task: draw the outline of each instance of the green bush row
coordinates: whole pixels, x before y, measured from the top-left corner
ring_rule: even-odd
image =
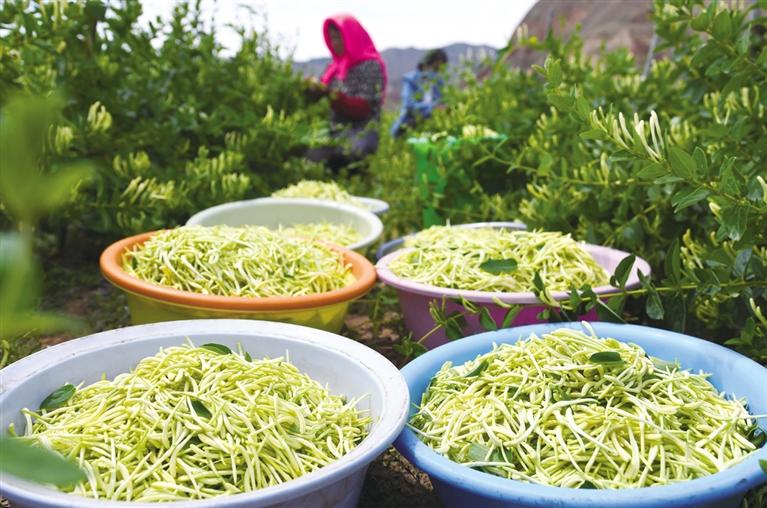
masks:
[[[485,144],[483,154],[455,152],[452,161],[444,165],[445,191],[425,201],[412,191],[414,162],[407,146],[393,140],[385,143],[371,164],[381,185],[401,185],[402,191],[390,190],[412,212],[392,216],[398,230],[419,229],[422,207],[430,206],[451,222],[519,219],[531,227],[568,232],[587,242],[616,247],[646,258],[653,268],[653,282],[645,280],[642,288],[614,299],[610,305],[621,318],[682,330],[730,344],[763,363],[767,361],[767,131],[767,45],[764,34],[766,1],[761,0],[743,9],[701,0],[656,0],[653,17],[659,41],[656,58],[644,73],[626,50],[604,52],[591,59],[584,54],[579,36],[563,40],[550,36],[541,41],[521,31],[483,78],[467,77],[447,94],[448,107],[423,128],[436,132],[459,133],[462,125],[482,124],[508,136],[503,145]],[[508,168],[507,184],[490,190],[462,183],[468,174],[489,161]],[[524,47],[546,53],[546,65],[532,71],[511,68],[505,63],[507,56]],[[585,287],[581,298],[574,297],[571,307],[596,305]]]
[[[53,175],[59,162],[87,158],[97,169],[89,184],[78,187],[69,204],[47,219],[47,228],[63,236],[68,232],[116,236],[177,224],[201,208],[227,201],[264,194],[303,175],[321,171],[304,162],[301,156],[324,120],[326,104],[310,105],[305,102],[301,77],[264,34],[238,28],[241,46],[234,55],[225,57],[215,32],[202,18],[198,2],[178,1],[169,20],[152,20],[146,27],[139,23],[142,3],[138,0],[106,3],[90,0],[82,2],[9,0],[0,6],[0,105],[20,93],[47,95],[55,92],[66,98],[56,125],[50,134],[44,170]]]

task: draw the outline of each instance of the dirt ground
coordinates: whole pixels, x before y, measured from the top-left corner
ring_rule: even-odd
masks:
[[[78,333],[62,333],[39,338],[42,345],[48,347],[85,334],[131,325],[124,295],[103,280],[94,263],[87,266],[70,266],[60,263],[54,263],[44,268],[46,276],[42,305],[45,309],[66,313],[83,320],[84,330]],[[428,477],[415,468],[392,448],[375,460],[370,466],[359,506],[361,508],[435,508],[441,506],[433,492]],[[386,324],[400,322],[399,316],[387,311],[382,314],[378,327],[374,327],[368,317],[353,309],[346,319],[343,334],[366,344],[380,352],[399,367],[406,362],[393,348],[400,336],[396,326]],[[8,506],[0,497],[0,508]]]

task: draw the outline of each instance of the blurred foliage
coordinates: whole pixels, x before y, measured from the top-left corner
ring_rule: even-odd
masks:
[[[31,334],[77,329],[81,324],[67,316],[37,310],[40,281],[40,270],[32,250],[35,223],[43,216],[75,197],[79,185],[91,176],[91,167],[84,162],[58,164],[49,160],[50,142],[56,134],[56,123],[60,117],[61,101],[55,97],[47,99],[15,95],[0,109],[0,207],[14,219],[17,231],[0,232],[0,368],[32,352],[39,345]],[[0,472],[33,482],[61,486],[72,485],[87,478],[85,472],[72,460],[44,447],[39,447],[1,432],[0,437]]]
[[[54,98],[46,100],[16,95],[0,111],[0,206],[15,220],[17,231],[0,232],[0,357],[0,367],[30,352],[36,344],[28,335],[33,332],[40,333],[76,327],[77,323],[68,317],[36,310],[39,294],[40,270],[33,252],[34,227],[38,219],[54,209],[63,205],[75,195],[77,186],[90,176],[90,167],[84,163],[59,164],[49,161],[46,148],[55,130],[55,121],[59,116],[61,102]]]
[[[50,143],[59,133],[55,124],[62,105],[58,97],[47,100],[16,97],[6,103],[0,121],[0,201],[11,218],[24,226],[34,225],[50,210],[69,202],[77,192],[78,186],[86,182],[91,173],[91,168],[80,162],[63,165],[50,162]]]
[[[92,160],[98,169],[91,185],[77,187],[77,197],[44,221],[47,229],[59,233],[75,230],[115,236],[178,224],[199,209],[227,201],[264,194],[307,173],[315,176],[323,170],[300,160],[312,132],[321,128],[327,104],[309,105],[304,100],[302,80],[289,63],[277,57],[277,49],[265,35],[238,27],[241,47],[232,57],[224,57],[214,30],[202,19],[199,2],[178,1],[169,20],[154,19],[145,27],[137,22],[142,12],[140,0],[113,2],[59,0],[36,2],[7,0],[0,8],[0,105],[20,91],[43,96],[58,90],[66,99],[62,120],[51,134],[50,151],[63,160],[85,158]]]
[[[35,446],[18,438],[0,435],[0,469],[3,473],[37,483],[44,484],[51,484],[64,487],[73,485],[88,478],[85,472],[73,461],[45,448]]]

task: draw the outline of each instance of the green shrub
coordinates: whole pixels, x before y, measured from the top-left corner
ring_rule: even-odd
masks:
[[[467,122],[482,123],[509,135],[509,141],[489,157],[507,163],[510,174],[521,173],[529,179],[525,188],[508,188],[499,207],[496,196],[473,189],[469,194],[473,210],[485,213],[484,219],[518,218],[532,227],[573,233],[575,237],[593,243],[614,246],[646,258],[653,268],[653,283],[646,279],[641,290],[630,293],[641,297],[640,306],[616,297],[611,306],[624,318],[686,331],[730,344],[761,362],[767,362],[767,321],[762,310],[767,302],[767,165],[767,46],[762,34],[766,18],[756,16],[764,0],[744,9],[700,0],[655,1],[654,19],[663,54],[643,76],[626,50],[602,54],[591,61],[584,56],[577,35],[565,43],[550,36],[543,41],[524,36],[508,48],[529,47],[549,53],[545,67],[537,67],[537,75],[496,65],[491,75],[467,88],[452,90],[449,110],[433,121],[447,131]],[[574,307],[596,305],[587,288],[583,288],[583,299],[573,298]]]
[[[146,29],[138,24],[142,2],[135,0],[106,4],[97,1],[33,3],[11,0],[0,6],[0,25],[7,32],[0,41],[0,105],[19,92],[43,95],[59,89],[68,100],[63,112],[64,119],[51,135],[51,154],[60,160],[87,158],[97,164],[98,173],[92,185],[82,187],[73,202],[49,221],[49,227],[79,229],[113,236],[177,224],[202,207],[250,196],[261,195],[303,175],[308,166],[294,160],[304,153],[307,135],[322,121],[326,104],[310,106],[305,102],[301,78],[287,61],[279,59],[276,48],[263,35],[239,29],[241,47],[231,58],[223,55],[215,33],[202,19],[198,3],[178,2],[169,21],[153,20]]]

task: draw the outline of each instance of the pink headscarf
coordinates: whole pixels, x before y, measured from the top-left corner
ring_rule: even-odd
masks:
[[[383,77],[383,87],[385,91],[387,78],[385,65],[370,36],[358,21],[350,14],[340,14],[327,18],[324,22],[323,31],[326,44],[330,51],[333,59],[322,76],[320,81],[327,85],[334,78],[344,80],[350,68],[366,60],[376,60],[380,65]],[[331,25],[335,25],[339,30],[342,36],[345,50],[342,55],[336,55],[332,48],[328,30]]]

